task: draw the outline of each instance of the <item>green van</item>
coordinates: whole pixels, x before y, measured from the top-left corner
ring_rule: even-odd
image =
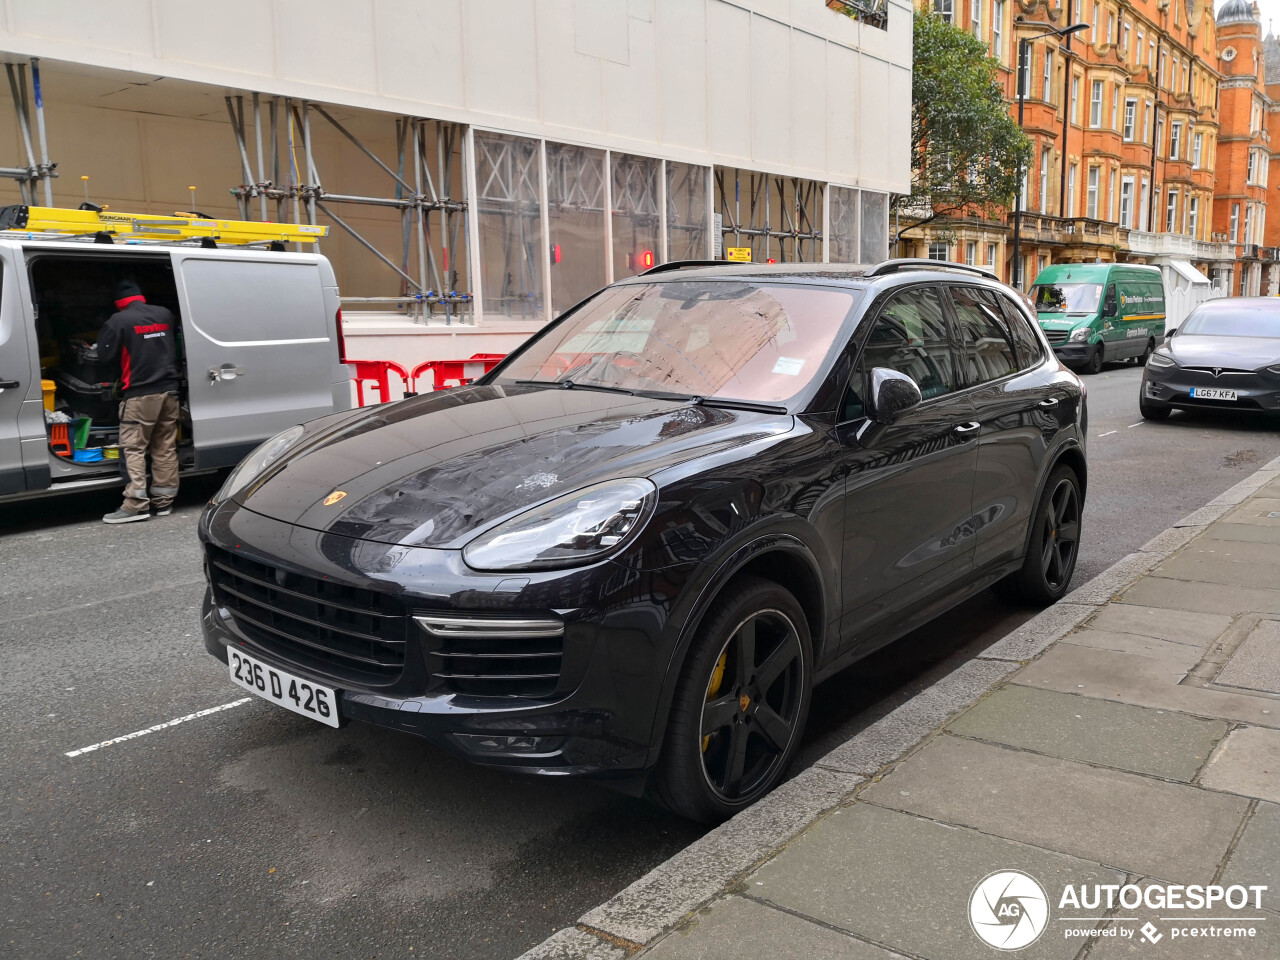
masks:
[[[1100,371],[1104,362],[1134,357],[1142,366],[1165,334],[1165,297],[1161,271],[1153,266],[1101,263],[1090,264],[1066,263],[1046,267],[1037,277],[1030,293],[1040,324],[1060,361],[1089,375]]]

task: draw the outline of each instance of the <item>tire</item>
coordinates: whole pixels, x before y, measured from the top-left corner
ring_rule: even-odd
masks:
[[[1067,591],[1078,555],[1082,507],[1078,476],[1069,466],[1059,465],[1052,471],[1033,514],[1031,532],[1022,567],[997,584],[997,592],[1005,598],[1035,606],[1047,606],[1059,600]]]
[[[1100,373],[1103,367],[1103,348],[1102,344],[1098,344],[1081,369],[1084,374],[1093,375]]]
[[[1145,367],[1148,360],[1154,351],[1155,347],[1155,343],[1154,339],[1149,339],[1143,353],[1137,358],[1138,366]]]
[[[659,763],[652,782],[650,797],[674,812],[698,822],[720,822],[748,806],[771,790],[782,778],[800,742],[809,709],[813,673],[811,640],[804,612],[792,594],[778,584],[756,577],[743,577],[732,581],[708,612],[690,646],[676,688]],[[761,680],[764,668],[772,675]]]
[[[1152,403],[1143,396],[1139,396],[1139,408],[1141,416],[1146,420],[1153,421],[1162,421],[1167,419],[1171,412],[1171,408],[1166,405]]]

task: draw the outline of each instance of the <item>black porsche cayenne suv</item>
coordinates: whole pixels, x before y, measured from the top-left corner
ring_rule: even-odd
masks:
[[[813,685],[992,584],[1043,605],[1064,594],[1075,565],[1086,479],[1084,395],[1079,380],[1059,364],[1015,294],[983,271],[922,261],[891,261],[874,266],[671,264],[611,285],[557,319],[474,385],[335,415],[293,428],[265,443],[231,475],[200,521],[209,585],[203,616],[205,644],[238,685],[331,727],[355,719],[407,731],[478,762],[530,774],[595,776],[700,820],[725,819],[779,782],[801,738]]]

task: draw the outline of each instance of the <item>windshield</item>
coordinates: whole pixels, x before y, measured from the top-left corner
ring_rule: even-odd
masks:
[[[861,295],[858,290],[736,280],[688,280],[608,287],[504,365],[499,382],[529,380],[591,386],[759,402],[778,402],[797,395],[816,375],[844,321]]]
[[[1089,314],[1096,313],[1103,289],[1102,284],[1086,283],[1067,283],[1063,284],[1038,284],[1033,286],[1031,295],[1037,313],[1072,313]]]
[[[1273,306],[1269,301],[1264,305],[1255,302],[1249,305],[1216,305],[1199,307],[1191,313],[1178,330],[1178,336],[1193,335],[1276,338],[1280,336],[1280,300]]]

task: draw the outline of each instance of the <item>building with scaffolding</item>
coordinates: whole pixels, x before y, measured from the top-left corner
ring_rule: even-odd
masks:
[[[333,263],[343,296],[349,355],[417,360],[504,352],[599,286],[668,260],[720,258],[732,247],[758,261],[876,261],[888,255],[888,194],[909,189],[911,6],[904,0],[252,0],[224,0],[214,8],[175,1],[105,5],[83,0],[11,0],[0,26],[12,100],[13,166],[2,168],[4,201],[73,206],[82,200],[159,215],[194,210],[213,216],[329,225],[322,250]]]

